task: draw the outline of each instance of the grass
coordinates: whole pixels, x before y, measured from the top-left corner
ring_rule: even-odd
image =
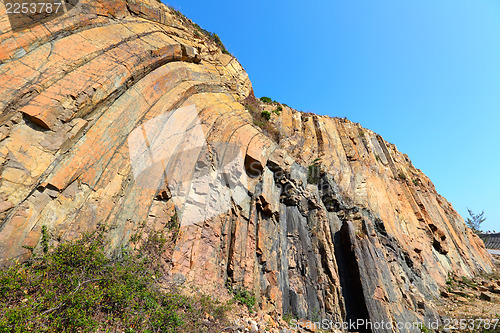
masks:
[[[84,332],[107,331],[142,332],[213,332],[227,325],[225,314],[229,308],[203,295],[188,297],[173,289],[165,290],[160,287],[161,274],[155,267],[155,258],[138,252],[133,254],[122,252],[119,259],[106,256],[103,250],[106,244],[103,229],[76,240],[61,244],[26,263],[19,263],[0,271],[0,332]],[[150,248],[143,253],[149,254],[162,249],[165,245],[164,239],[157,235],[149,238],[146,244]],[[202,320],[208,316],[215,318],[208,323]]]
[[[253,314],[256,301],[256,299],[253,293],[247,290],[243,289],[235,289],[234,291],[233,289],[234,299],[237,301],[241,304],[246,306],[251,314],[252,312]]]
[[[298,317],[294,315],[291,313],[285,313],[284,315],[283,313],[282,319],[289,325],[290,325],[292,320],[294,319],[298,320]]]
[[[312,164],[308,166],[308,175],[307,179],[308,183],[313,184],[318,184],[321,177],[321,169],[320,165],[319,158],[316,158],[312,163]]]
[[[462,284],[472,288],[477,287],[477,284],[467,277],[466,276],[462,276],[459,282],[462,283]]]
[[[449,272],[448,275],[446,282],[447,285],[452,286],[454,285],[455,277],[455,275],[453,273]]]
[[[232,284],[232,281],[229,279],[226,283],[226,288],[227,288],[229,292],[233,294],[234,300],[243,305],[245,305],[250,313],[253,313],[255,309],[254,308],[256,304],[256,298],[253,292],[251,292],[243,288],[239,287],[235,288]]]
[[[215,33],[213,33],[202,28],[197,24],[193,22],[191,22],[193,26],[197,29],[194,34],[198,33],[197,36],[201,36],[200,35],[199,33],[201,33],[207,37],[221,49],[222,53],[230,55],[232,54],[228,51],[218,35]]]
[[[266,123],[259,121],[256,120],[252,123],[255,123],[253,124],[261,128],[262,129],[265,125]]]
[[[424,325],[422,325],[421,328],[420,327],[422,333],[429,333],[432,331],[430,330]]]

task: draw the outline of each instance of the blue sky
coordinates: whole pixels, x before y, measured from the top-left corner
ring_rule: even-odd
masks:
[[[485,211],[484,229],[500,231],[500,43],[500,2],[491,0],[474,1],[448,0],[376,0],[275,1],[271,0],[193,1],[172,0],[166,2],[206,29],[219,35],[229,51],[238,58],[249,74],[257,97],[265,95],[298,109],[319,114],[347,118],[380,134],[412,159],[413,163],[431,178],[440,194],[446,197],[463,217],[467,217],[467,207],[476,212]]]

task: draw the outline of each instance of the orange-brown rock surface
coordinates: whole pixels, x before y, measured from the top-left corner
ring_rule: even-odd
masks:
[[[25,260],[40,248],[43,225],[47,228],[51,244],[73,238],[103,223],[110,225],[110,252],[129,245],[130,238],[145,226],[157,230],[166,230],[172,218],[184,213],[172,196],[172,176],[148,187],[136,176],[131,153],[131,133],[152,124],[169,110],[185,110],[194,105],[200,122],[195,123],[205,136],[206,147],[198,151],[194,161],[181,152],[170,159],[171,173],[186,180],[176,191],[187,191],[180,204],[194,202],[202,221],[182,224],[173,249],[162,257],[170,282],[199,288],[215,295],[223,295],[227,282],[255,291],[262,312],[291,313],[302,318],[328,318],[336,321],[360,318],[401,322],[438,318],[432,303],[450,272],[464,277],[492,270],[492,264],[481,240],[468,229],[451,204],[438,194],[430,180],[403,154],[377,134],[347,120],[301,113],[284,106],[280,114],[272,114],[269,124],[281,134],[278,142],[255,124],[251,113],[244,106],[253,96],[251,82],[236,58],[221,52],[220,47],[187,19],[155,0],[112,0],[99,2],[83,0],[72,10],[52,20],[12,31],[2,3],[0,9],[0,258],[5,265],[12,259]],[[205,183],[205,189],[197,185],[196,169],[201,164],[215,170],[226,162],[228,142],[239,149],[234,156],[242,155],[242,163],[232,165],[243,185],[228,189]],[[154,165],[164,172],[164,159]],[[224,142],[225,152],[213,147]],[[161,127],[155,138],[163,136]],[[273,105],[259,105],[270,110]]]

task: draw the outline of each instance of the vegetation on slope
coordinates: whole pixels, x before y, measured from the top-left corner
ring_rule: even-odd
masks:
[[[448,323],[451,329],[450,332],[471,333],[500,333],[500,261],[494,257],[495,269],[492,273],[483,273],[471,278],[464,276],[459,276],[450,273],[445,285],[441,291],[441,298],[436,301],[437,311],[446,319],[445,324]]]
[[[141,255],[141,250],[134,254],[123,252],[120,258],[109,259],[103,252],[105,241],[102,230],[77,240],[61,244],[51,251],[47,251],[40,257],[23,264],[18,264],[0,271],[0,332],[90,332],[105,331],[142,332],[210,332],[219,331],[228,324],[225,314],[228,308],[206,296],[185,296],[172,289],[168,290],[162,289],[160,273],[150,256]],[[166,241],[160,237],[152,237],[146,244],[146,253],[151,253],[153,249],[161,250]]]
[[[191,26],[195,28],[195,35],[200,38],[201,38],[201,33],[214,43],[221,49],[222,53],[230,55],[232,54],[228,51],[218,35],[215,33],[206,30],[202,28],[191,20],[189,19],[183,14],[182,13],[171,6],[168,6],[173,12],[177,17],[191,25]]]
[[[261,128],[263,133],[265,134],[278,144],[281,138],[281,134],[277,128],[272,124],[271,120],[271,111],[262,110],[261,103],[274,103],[278,104],[276,109],[272,111],[272,113],[275,113],[279,115],[282,110],[281,104],[274,102],[268,97],[262,97],[258,100],[254,95],[252,91],[249,96],[245,99],[243,103],[245,107],[252,117],[253,123],[257,126]]]

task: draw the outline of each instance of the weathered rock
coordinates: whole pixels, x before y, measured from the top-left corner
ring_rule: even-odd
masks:
[[[491,296],[490,296],[487,294],[483,292],[481,292],[480,297],[479,295],[480,299],[490,302],[491,300]]]
[[[230,297],[225,287],[228,282],[255,292],[260,310],[266,313],[289,313],[309,320],[328,319],[334,322],[361,319],[408,322],[436,319],[435,310],[424,301],[438,296],[450,272],[463,277],[491,271],[492,264],[481,240],[467,228],[452,206],[438,194],[430,180],[404,155],[378,135],[347,120],[300,113],[287,107],[269,122],[282,134],[279,143],[264,134],[242,103],[253,95],[249,77],[235,58],[222,52],[208,36],[201,35],[195,26],[156,0],[116,0],[101,2],[82,0],[84,11],[75,9],[53,20],[12,33],[0,4],[0,215],[0,259],[5,266],[10,260],[30,258],[32,246],[39,252],[42,226],[46,226],[52,243],[72,239],[104,223],[109,224],[110,253],[130,244],[130,238],[145,225],[154,230],[167,230],[171,219],[197,215],[197,223],[182,223],[174,245],[162,258],[171,283],[197,287],[218,297]],[[181,131],[156,125],[167,124],[170,115],[180,123],[194,107],[197,117]],[[142,154],[138,161],[132,158],[133,145]],[[162,147],[149,156],[152,145]],[[168,136],[184,135],[176,141]],[[170,150],[170,158],[161,157]]]

